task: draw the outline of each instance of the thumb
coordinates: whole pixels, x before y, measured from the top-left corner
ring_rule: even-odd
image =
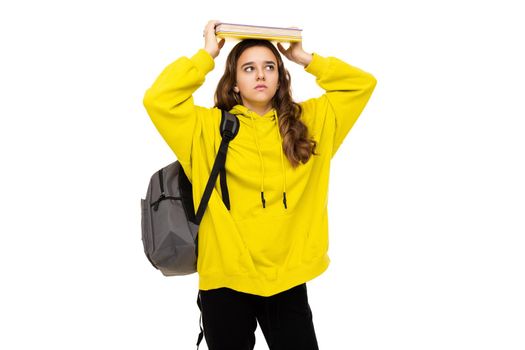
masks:
[[[286,56],[288,52],[287,53],[287,49],[285,49],[283,45],[279,42],[277,43],[277,47],[282,54]]]
[[[218,44],[219,49],[220,49],[224,46],[225,42],[225,41],[224,37],[223,40],[222,38]]]

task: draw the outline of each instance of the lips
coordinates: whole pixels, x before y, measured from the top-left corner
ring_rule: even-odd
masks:
[[[263,84],[260,84],[256,86],[255,89],[259,90],[263,90],[267,88],[267,86]]]

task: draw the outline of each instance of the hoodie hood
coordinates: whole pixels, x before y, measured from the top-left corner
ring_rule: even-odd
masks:
[[[254,138],[258,153],[260,162],[261,176],[260,180],[261,188],[261,200],[263,208],[265,208],[264,185],[265,172],[264,161],[261,150],[259,140],[255,119],[262,118],[274,124],[273,127],[277,134],[279,139],[279,143],[281,166],[283,190],[283,204],[285,209],[287,209],[286,194],[286,174],[284,164],[283,146],[278,120],[277,112],[274,107],[262,116],[242,105],[235,105],[229,112],[236,115],[239,118],[247,118],[252,126]]]

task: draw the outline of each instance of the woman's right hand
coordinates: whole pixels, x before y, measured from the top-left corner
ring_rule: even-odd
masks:
[[[204,49],[215,59],[219,54],[220,50],[223,46],[225,42],[224,38],[218,42],[215,34],[215,25],[221,22],[217,20],[210,20],[207,24],[204,30],[203,35],[205,42]]]

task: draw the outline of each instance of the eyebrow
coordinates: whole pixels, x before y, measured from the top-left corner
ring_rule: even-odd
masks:
[[[251,61],[243,64],[242,64],[241,68],[242,68],[247,65],[252,65],[256,62]],[[273,61],[266,61],[263,63],[267,64],[271,64],[275,65],[277,64]]]

